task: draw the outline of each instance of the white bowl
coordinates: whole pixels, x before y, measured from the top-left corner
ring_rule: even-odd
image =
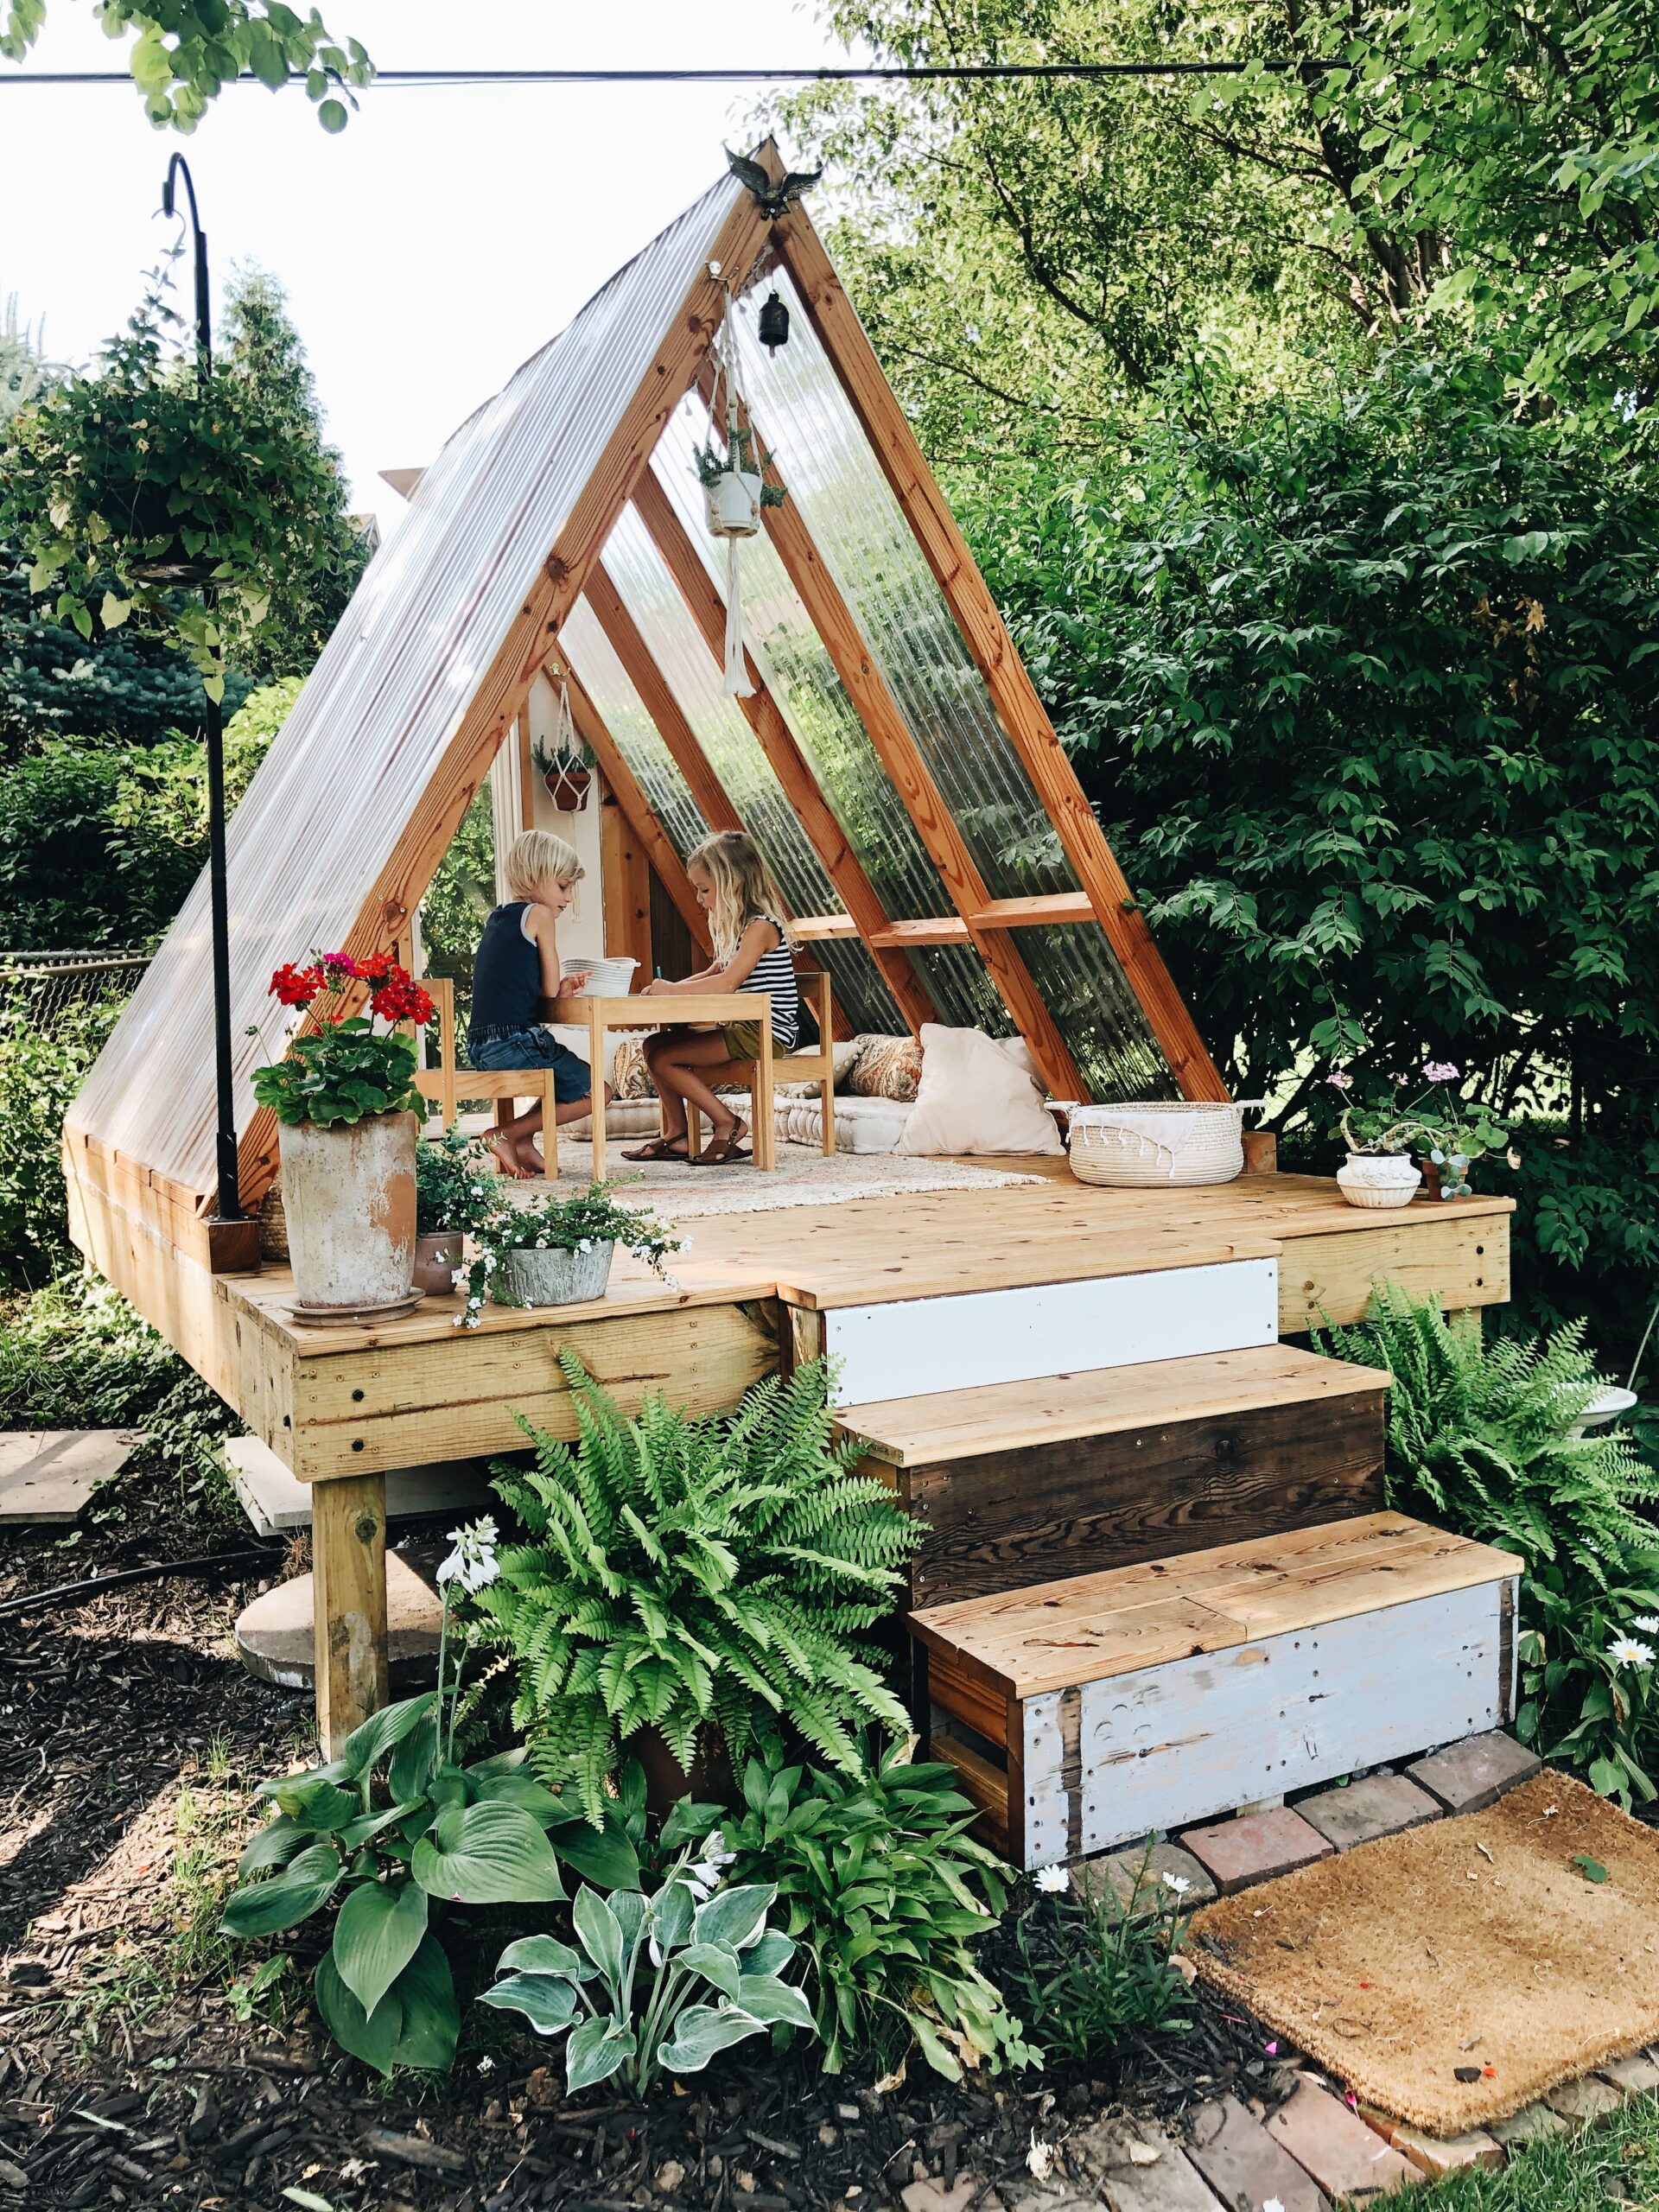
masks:
[[[1590,1401],[1577,1421],[1571,1424],[1568,1433],[1582,1438],[1592,1428],[1599,1427],[1619,1419],[1632,1410],[1638,1402],[1637,1393],[1625,1388],[1610,1385],[1604,1388]]]
[[[588,979],[581,997],[613,998],[626,996],[632,993],[633,974],[639,963],[632,957],[611,957],[594,959],[574,957],[563,960],[561,972],[564,977],[587,973]]]

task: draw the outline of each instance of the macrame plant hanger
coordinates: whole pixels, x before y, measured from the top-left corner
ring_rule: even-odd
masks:
[[[721,507],[710,500],[710,528],[726,542],[726,627],[722,690],[726,696],[741,698],[753,697],[754,688],[748,678],[743,634],[740,548],[742,537],[756,535],[759,526],[759,503],[734,498]],[[725,404],[725,447],[728,474],[735,486],[742,482],[739,464],[749,435],[744,426],[744,404],[738,380],[738,328],[729,284],[722,323],[712,349],[715,371],[709,409],[715,420],[723,391]]]

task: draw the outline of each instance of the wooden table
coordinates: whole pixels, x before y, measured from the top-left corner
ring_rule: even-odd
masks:
[[[772,1001],[769,993],[718,994],[678,993],[660,996],[640,995],[619,998],[589,998],[560,1001],[568,1020],[580,1008],[586,1015],[590,1038],[590,1063],[596,1095],[602,1088],[606,1030],[641,1029],[682,1026],[721,1026],[745,1022],[755,1024],[760,1039],[751,1095],[751,1135],[754,1165],[768,1170],[775,1166],[772,1075]],[[595,1181],[604,1178],[606,1168],[604,1110],[596,1096],[593,1122],[593,1172]]]

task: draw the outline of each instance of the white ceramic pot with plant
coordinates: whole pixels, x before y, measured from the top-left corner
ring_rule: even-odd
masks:
[[[462,1262],[466,1234],[486,1218],[493,1198],[494,1172],[485,1167],[479,1144],[452,1128],[436,1140],[419,1140],[416,1153],[416,1232],[413,1270],[414,1287],[428,1295],[451,1294]]]
[[[287,1007],[308,1009],[321,997],[342,1009],[368,995],[366,1014],[331,1011],[317,1029],[293,1036],[282,1059],[254,1071],[255,1096],[277,1116],[286,1234],[297,1312],[318,1319],[384,1310],[411,1299],[416,1227],[416,1140],[422,1101],[414,1084],[417,1056],[414,1039],[397,1025],[423,1025],[433,1017],[431,997],[385,953],[359,961],[344,953],[315,954],[303,969],[286,964],[273,976],[270,990]]]
[[[1382,1152],[1351,1151],[1344,1164],[1338,1170],[1336,1179],[1344,1198],[1351,1205],[1365,1208],[1392,1208],[1408,1205],[1421,1183],[1423,1176],[1408,1154]]]
[[[781,503],[782,489],[766,486],[765,471],[768,459],[750,431],[734,416],[728,418],[725,448],[708,444],[696,449],[696,466],[704,494],[707,521],[710,533],[718,537],[746,537],[758,534],[764,506]]]
[[[609,1183],[596,1183],[569,1198],[554,1197],[527,1204],[516,1203],[505,1189],[474,1235],[474,1255],[467,1263],[464,1306],[456,1325],[478,1326],[486,1302],[520,1308],[556,1307],[604,1297],[616,1250],[620,1246],[652,1266],[672,1288],[678,1285],[664,1267],[664,1258],[681,1243],[649,1214],[616,1204]]]

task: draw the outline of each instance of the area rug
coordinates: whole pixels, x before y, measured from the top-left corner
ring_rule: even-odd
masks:
[[[816,1148],[779,1143],[775,1170],[763,1171],[747,1164],[702,1170],[680,1162],[632,1163],[623,1159],[623,1150],[645,1140],[626,1138],[607,1141],[607,1175],[624,1183],[617,1195],[622,1203],[661,1212],[676,1220],[850,1202],[857,1199],[1042,1182],[1043,1178],[1014,1169],[968,1165],[960,1161],[889,1154],[838,1154],[828,1159]],[[558,1149],[559,1176],[556,1182],[537,1178],[511,1187],[511,1194],[529,1203],[556,1190],[567,1192],[592,1178],[592,1147],[588,1142],[561,1139]]]
[[[1546,1769],[1486,1810],[1448,1819],[1364,1845],[1220,1901],[1195,1916],[1191,1956],[1202,1979],[1243,2003],[1368,2102],[1435,2135],[1454,2134],[1509,2113],[1554,2086],[1659,2037],[1659,1836],[1567,1776]]]

